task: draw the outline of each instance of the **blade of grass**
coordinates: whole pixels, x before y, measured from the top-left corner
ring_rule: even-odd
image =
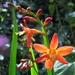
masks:
[[[16,60],[17,48],[17,35],[14,33],[18,31],[18,25],[17,27],[16,17],[15,10],[12,6],[12,13],[13,25],[14,25],[13,30],[12,38],[11,49],[10,57],[9,68],[9,75],[16,75]]]
[[[31,67],[31,75],[38,75],[38,71],[37,64],[31,61],[31,65],[33,65],[33,67]],[[34,51],[33,53],[33,49],[34,48],[30,47],[29,50],[32,54],[32,59],[35,60]]]

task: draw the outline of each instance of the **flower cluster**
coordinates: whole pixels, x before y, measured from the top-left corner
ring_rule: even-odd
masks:
[[[63,56],[65,56],[69,54],[73,51],[73,46],[63,46],[58,48],[58,42],[59,44],[58,38],[58,34],[56,33],[55,32],[50,43],[49,47],[48,47],[44,45],[35,43],[33,45],[31,40],[34,40],[34,34],[38,33],[41,34],[46,37],[47,34],[42,31],[38,30],[33,28],[34,29],[29,28],[26,22],[27,20],[39,23],[44,29],[43,30],[45,29],[45,25],[46,27],[50,21],[51,23],[52,17],[48,17],[43,21],[40,20],[39,17],[42,13],[42,9],[39,9],[35,14],[32,12],[30,7],[29,7],[26,9],[25,9],[20,6],[14,6],[13,4],[9,3],[7,4],[11,6],[12,6],[18,10],[19,12],[19,13],[23,14],[27,14],[32,16],[24,16],[23,19],[24,25],[20,24],[20,25],[22,29],[22,30],[23,31],[16,33],[20,35],[25,34],[26,36],[26,45],[29,49],[32,45],[33,47],[37,52],[42,53],[42,54],[38,59],[34,60],[34,62],[39,63],[45,61],[45,67],[48,69],[52,69],[55,62],[57,60],[62,63],[64,64],[68,64],[68,63]],[[22,59],[20,64],[18,66],[21,70],[27,68],[31,67],[33,65],[30,65],[30,61],[27,59]]]

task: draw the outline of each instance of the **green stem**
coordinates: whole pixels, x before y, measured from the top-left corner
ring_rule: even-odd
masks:
[[[49,43],[48,36],[46,32],[46,30],[42,25],[42,33],[43,31],[46,35],[47,36],[43,36],[43,41],[45,46],[49,47]]]
[[[71,35],[73,39],[74,44],[75,46],[75,40],[73,34],[73,32],[71,24],[69,26],[71,33]]]
[[[62,27],[62,23],[61,23],[59,14],[58,9],[56,4],[56,9],[57,17],[59,22],[59,26]]]
[[[45,27],[42,27],[42,33],[43,31],[46,35],[47,36],[43,36],[44,46],[45,44],[48,48],[49,47],[49,43],[48,36],[46,32]],[[48,69],[47,70],[47,75],[54,75],[53,70],[52,68],[52,70]]]
[[[38,71],[37,64],[35,62],[31,61],[31,65],[34,67],[31,67],[31,75],[38,75]],[[29,52],[30,51],[32,55],[32,59],[35,60],[35,56],[33,51],[32,46],[29,48]]]

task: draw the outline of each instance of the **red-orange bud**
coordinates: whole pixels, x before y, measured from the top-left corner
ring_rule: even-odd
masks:
[[[22,9],[22,8],[19,4],[18,7],[17,5],[18,9]]]
[[[29,7],[27,7],[27,11],[30,11],[32,9]]]
[[[23,14],[23,11],[21,10],[17,11],[21,14]]]
[[[40,16],[42,12],[42,9],[40,9],[36,12],[36,16]]]
[[[34,17],[26,16],[24,17],[23,18],[23,19],[32,21],[37,22],[37,21]]]
[[[14,6],[12,3],[8,2],[6,3],[10,6]]]
[[[32,19],[31,18],[30,16],[24,16],[23,19],[28,20]]]
[[[54,18],[50,17],[47,17],[44,22],[44,26],[45,26]]]

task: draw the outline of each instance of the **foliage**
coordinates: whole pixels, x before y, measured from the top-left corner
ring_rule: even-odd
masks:
[[[53,19],[48,25],[46,28],[49,40],[51,40],[52,35],[56,32],[57,34],[58,32],[59,38],[59,46],[68,45],[70,45],[75,46],[75,39],[74,41],[75,34],[74,36],[75,32],[75,6],[74,2],[75,2],[74,0],[43,0],[45,1],[41,0],[40,1],[38,0],[12,0],[13,4],[18,5],[22,5],[20,6],[26,9],[27,7],[31,7],[31,9],[35,14],[37,10],[41,8],[43,11],[40,17],[40,18],[43,22],[45,18],[49,16],[53,18]],[[13,24],[12,19],[11,8],[9,7],[8,6],[6,2],[8,2],[8,0],[1,0],[0,3],[0,34],[2,34],[6,35],[9,40],[9,42],[5,45],[1,47],[0,48],[0,54],[4,56],[4,58],[2,61],[0,58],[0,71],[2,75],[8,75],[8,69],[9,63],[11,42],[12,36]],[[57,61],[54,67],[54,70],[56,74],[57,75],[64,75],[68,74],[69,75],[73,75],[75,70],[75,62],[74,64],[75,60],[74,59],[75,55],[75,51],[74,50],[71,54],[65,57],[68,62],[69,60],[70,64],[68,66],[66,65],[59,64]],[[19,45],[18,43],[17,54],[17,60],[16,64],[19,64],[21,58],[29,58],[29,56],[25,53],[28,53],[28,49],[25,45],[25,43],[22,43],[18,40]],[[16,9],[17,14],[16,12],[16,19],[18,26],[18,28],[21,32],[21,28],[19,24],[24,22],[22,20],[22,16],[26,16],[25,15],[19,14]],[[43,63],[39,63],[41,64],[38,64],[39,72],[40,74],[38,75],[47,75],[45,69],[43,65]],[[31,28],[36,28],[40,30],[42,29],[40,28],[38,23],[27,21],[28,26]],[[17,68],[17,74],[15,75],[21,75],[30,74],[30,70],[28,69],[21,71]],[[37,43],[43,43],[41,35],[36,34],[34,37],[35,38]],[[36,59],[39,55],[39,54],[34,51]],[[18,36],[18,38],[21,38],[26,36]],[[2,52],[2,50],[5,50],[6,52]],[[9,53],[6,53],[7,51]]]

